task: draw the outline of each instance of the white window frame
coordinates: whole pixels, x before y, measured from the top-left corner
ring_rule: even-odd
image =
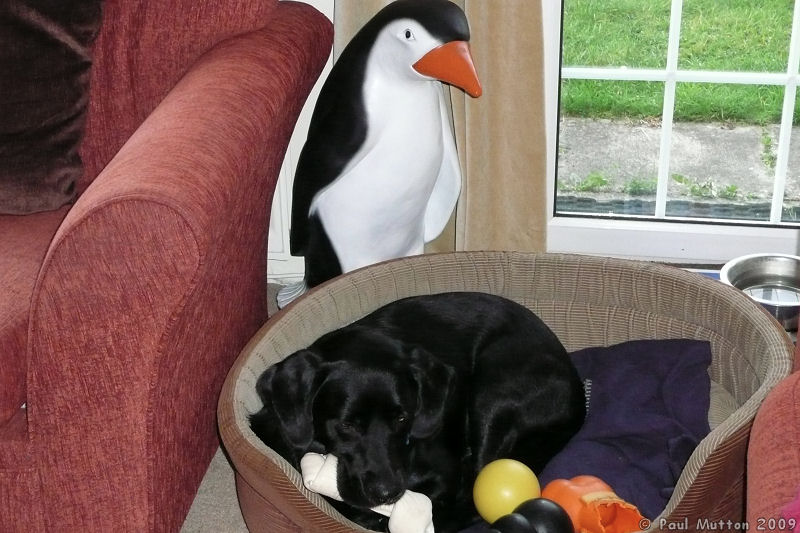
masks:
[[[625,220],[625,216],[613,219],[595,215],[577,217],[556,215],[553,208],[555,204],[556,143],[558,124],[558,100],[560,77],[561,2],[542,2],[544,37],[545,94],[547,132],[548,206],[547,251],[592,254],[687,263],[719,264],[739,255],[763,252],[775,252],[800,255],[800,228],[779,225],[782,210],[789,151],[792,116],[798,81],[798,66],[800,62],[800,0],[795,0],[787,73],[761,73],[682,71],[677,68],[682,0],[672,0],[666,69],[596,68],[563,68],[561,74],[566,78],[654,81],[665,82],[665,91],[655,216],[647,220]],[[744,222],[703,220],[699,223],[678,222],[676,218],[663,219],[666,208],[670,143],[676,85],[677,81],[784,85],[785,90],[777,154],[770,226],[756,225],[751,221]]]

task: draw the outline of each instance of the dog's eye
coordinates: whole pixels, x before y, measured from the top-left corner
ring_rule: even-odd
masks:
[[[357,429],[355,425],[349,422],[340,422],[337,427],[339,431],[344,432],[342,433],[352,434],[357,432]]]

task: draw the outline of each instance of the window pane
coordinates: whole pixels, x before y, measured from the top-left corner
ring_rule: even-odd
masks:
[[[777,133],[783,94],[783,87],[743,85],[681,83],[676,86],[676,103],[670,155],[668,195],[666,214],[670,216],[768,221],[770,216],[777,145]]]
[[[625,66],[639,68],[664,68],[666,64],[666,54],[671,0],[564,0],[563,37],[563,66]]]
[[[649,120],[653,117],[660,117],[663,109],[663,98],[664,84],[659,82],[640,82],[596,80],[563,79],[561,85],[561,109],[562,115],[601,118],[640,119]]]
[[[556,211],[562,213],[572,212],[653,216],[655,212],[655,200],[661,128],[660,121],[653,116],[660,114],[663,103],[663,82],[620,82],[602,81],[576,83],[572,80],[562,83],[562,100],[569,100],[575,96],[571,94],[578,86],[581,91],[596,88],[594,100],[605,100],[610,96],[609,103],[631,100],[649,101],[647,112],[623,109],[613,118],[583,118],[579,106],[574,113],[562,112],[559,134]]]
[[[784,90],[783,86],[745,85],[701,83],[677,83],[676,88],[676,104],[674,112],[674,121],[683,121],[723,122],[756,124],[779,123],[781,118]]]
[[[679,68],[684,69],[762,72],[786,72],[792,17],[793,2],[788,0],[684,0],[683,5],[679,60]]]

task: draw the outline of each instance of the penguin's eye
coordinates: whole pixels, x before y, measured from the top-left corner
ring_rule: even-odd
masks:
[[[404,32],[404,38],[408,41],[416,40],[415,39],[413,32],[410,29],[406,29]]]

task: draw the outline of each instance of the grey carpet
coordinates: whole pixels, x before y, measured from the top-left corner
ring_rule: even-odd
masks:
[[[233,469],[222,451],[218,450],[213,458],[183,525],[180,533],[248,533],[240,511],[236,494]]]

